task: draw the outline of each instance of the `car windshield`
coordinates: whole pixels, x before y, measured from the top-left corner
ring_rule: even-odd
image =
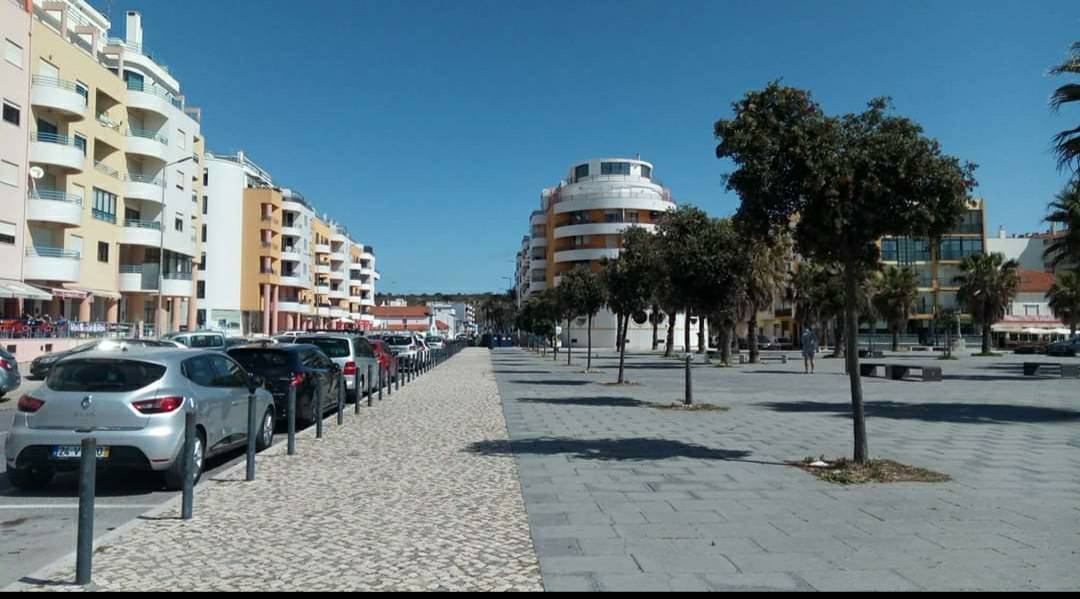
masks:
[[[411,338],[403,336],[396,336],[390,337],[387,340],[389,344],[397,346],[405,346],[409,345],[414,342]]]
[[[430,343],[442,343],[443,341],[444,340],[440,337],[434,336],[430,336],[426,338],[426,341]]]
[[[297,344],[309,344],[318,347],[328,358],[349,358],[351,354],[348,340],[344,339],[328,337],[305,337],[296,339]]]
[[[78,359],[61,363],[52,369],[46,382],[49,389],[64,392],[129,392],[143,388],[161,379],[168,369],[161,365],[128,360]]]
[[[289,353],[284,351],[265,349],[235,349],[229,352],[229,356],[241,364],[247,371],[258,374],[289,369],[292,361]]]

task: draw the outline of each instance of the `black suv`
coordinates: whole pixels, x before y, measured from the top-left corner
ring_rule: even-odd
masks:
[[[297,419],[301,426],[308,426],[317,421],[315,389],[321,388],[323,393],[323,415],[336,408],[337,396],[340,384],[340,369],[317,346],[301,344],[252,344],[229,349],[227,353],[251,374],[261,376],[266,382],[266,387],[273,395],[277,420],[287,419],[288,392],[291,386],[297,388]]]

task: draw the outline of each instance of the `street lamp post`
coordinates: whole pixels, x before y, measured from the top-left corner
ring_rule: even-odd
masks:
[[[194,156],[186,156],[185,158],[166,164],[162,170],[162,189],[159,222],[160,220],[159,235],[159,266],[157,286],[155,317],[155,332],[160,339],[163,327],[158,323],[163,309],[163,296],[162,291],[163,287],[164,253],[164,234],[165,228],[167,176],[169,168],[194,159]]]

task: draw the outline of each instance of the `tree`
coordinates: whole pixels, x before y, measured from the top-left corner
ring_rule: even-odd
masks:
[[[918,290],[919,282],[917,273],[909,267],[901,267],[889,266],[880,275],[872,301],[877,313],[887,322],[892,338],[892,352],[899,352],[899,336],[902,329],[906,327],[918,297]]]
[[[960,316],[956,309],[951,307],[942,309],[935,317],[935,325],[938,331],[945,330],[946,342],[944,356],[947,359],[952,359],[952,340],[953,332],[958,330],[960,325]]]
[[[730,333],[734,327],[738,306],[744,293],[749,267],[748,253],[742,250],[745,246],[730,218],[711,219],[708,227],[704,230],[701,239],[704,255],[699,267],[700,282],[696,292],[699,318],[703,321],[708,318],[711,326],[716,325],[720,330],[721,361],[725,364],[730,364],[731,346]]]
[[[749,359],[751,363],[758,363],[760,354],[758,339],[757,314],[773,305],[776,293],[788,279],[788,264],[792,257],[790,238],[781,231],[765,237],[754,234],[751,227],[740,227],[742,240],[741,247],[747,255],[745,275],[745,311],[747,318]]]
[[[704,241],[711,219],[705,212],[691,205],[684,205],[675,210],[663,214],[658,221],[656,237],[658,250],[656,255],[664,263],[669,279],[669,299],[685,312],[684,333],[684,348],[689,353],[691,346],[691,334],[690,317],[695,308],[701,306],[704,264],[707,259]],[[664,355],[671,356],[674,339],[670,339]],[[674,326],[674,321],[669,326],[669,331],[673,334]],[[674,320],[674,311],[668,314]],[[643,258],[648,258],[650,254],[644,254]],[[642,250],[649,250],[647,244]]]
[[[651,234],[638,227],[632,227],[623,232],[623,248],[618,258],[603,261],[601,273],[606,294],[608,307],[615,313],[617,320],[617,339],[620,356],[617,384],[625,383],[624,369],[625,359],[625,340],[630,318],[647,307],[650,295],[648,270],[650,255]]]
[[[1044,252],[1044,257],[1055,269],[1067,265],[1074,268],[1080,267],[1080,177],[1076,177],[1056,196],[1056,200],[1049,205],[1050,215],[1046,218],[1047,222],[1060,226],[1061,232],[1049,239]]]
[[[603,284],[598,275],[594,273],[587,267],[577,267],[563,275],[557,288],[560,292],[563,315],[566,319],[568,335],[572,318],[583,315],[588,318],[587,333],[587,370],[591,369],[591,338],[593,318],[604,305],[605,299]]]
[[[1071,336],[1075,338],[1080,322],[1080,273],[1072,272],[1067,272],[1059,275],[1047,294],[1049,305],[1054,314],[1070,327]]]
[[[1060,168],[1080,168],[1080,127],[1061,132],[1055,136],[1054,142]],[[1058,88],[1052,96],[1051,101],[1051,107],[1056,111],[1065,105],[1080,104],[1080,83],[1067,83]],[[1071,47],[1065,62],[1053,68],[1050,74],[1059,75],[1080,75],[1080,42],[1075,42]]]
[[[924,136],[922,128],[911,120],[893,115],[888,99],[873,99],[864,112],[837,117],[827,116],[807,91],[783,86],[775,82],[760,91],[752,91],[734,105],[734,118],[716,122],[717,158],[732,160],[736,169],[726,177],[727,187],[741,196],[740,217],[761,235],[774,230],[793,229],[797,252],[804,257],[841,265],[844,280],[846,341],[854,426],[854,462],[864,465],[868,458],[863,395],[857,350],[859,281],[880,264],[879,240],[886,236],[937,237],[960,222],[974,183],[974,167],[942,153],[939,143]]]
[[[971,255],[963,259],[960,266],[961,274],[956,277],[954,282],[959,286],[957,297],[958,303],[966,309],[983,328],[982,355],[992,354],[992,325],[1004,318],[1006,312],[1020,285],[1019,264],[1016,260],[1006,260],[1004,255],[1000,253]]]

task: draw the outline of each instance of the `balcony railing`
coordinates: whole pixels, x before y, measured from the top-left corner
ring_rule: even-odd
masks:
[[[125,177],[126,181],[137,183],[142,183],[154,185],[159,187],[163,185],[163,180],[159,177],[148,175],[136,174],[128,173]]]
[[[111,213],[97,209],[92,209],[92,218],[111,224],[117,224],[117,217],[115,213]]]
[[[164,280],[192,281],[192,273],[188,272],[166,272],[163,276]]]
[[[86,90],[85,88],[80,89],[80,86],[73,82],[46,76],[36,75],[32,77],[32,84],[35,86],[42,86],[53,87],[73,92],[78,94],[83,95]],[[84,103],[87,103],[87,96],[84,94]]]
[[[69,146],[74,144],[69,136],[55,133],[42,132],[38,131],[33,133],[31,137],[33,141]]]
[[[168,138],[156,131],[140,129],[133,129],[129,128],[125,134],[129,137],[133,137],[138,138],[155,140],[164,145],[168,145]]]
[[[161,223],[157,221],[142,220],[136,219],[125,219],[124,227],[145,229],[160,230],[161,228]]]
[[[131,43],[119,38],[108,38],[108,45],[121,47],[127,51],[142,55],[154,61],[160,67],[167,72],[169,71],[167,65],[161,63],[150,50],[144,44]],[[131,80],[128,81],[130,86]]]
[[[36,188],[28,192],[28,199],[35,200],[42,200],[64,202],[82,206],[82,197],[56,190]]]
[[[127,90],[150,94],[158,97],[168,102],[177,109],[182,109],[182,102],[168,91],[153,85],[147,86],[144,82],[132,79],[129,79],[127,83]]]
[[[67,250],[63,248],[59,248],[40,246],[26,247],[25,254],[28,257],[59,258],[79,260],[81,257],[80,252],[72,250]]]
[[[275,275],[277,274],[275,270],[275,269],[268,267],[263,267],[261,268],[260,269],[260,274],[267,275]]]
[[[100,162],[96,161],[94,163],[94,169],[106,175],[116,179],[120,179],[120,175],[119,171]]]
[[[145,267],[141,264],[121,264],[119,267],[120,274],[142,274]]]

